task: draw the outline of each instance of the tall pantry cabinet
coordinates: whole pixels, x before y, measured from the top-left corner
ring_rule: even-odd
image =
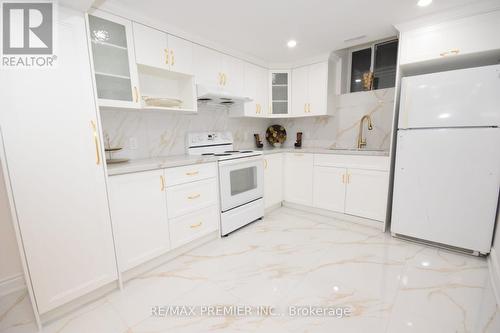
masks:
[[[57,59],[55,67],[42,69],[1,69],[0,88],[6,98],[0,99],[0,126],[3,144],[0,149],[3,170],[11,191],[11,209],[23,259],[28,286],[37,318],[66,303],[117,280],[117,268],[107,198],[103,150],[89,57],[84,13],[78,12],[59,6],[57,20],[54,25],[57,47]]]

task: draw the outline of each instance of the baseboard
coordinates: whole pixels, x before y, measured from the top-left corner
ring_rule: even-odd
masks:
[[[0,297],[1,297],[14,292],[26,289],[26,285],[22,274],[18,274],[20,275],[15,275],[4,279],[0,281]]]
[[[283,202],[283,206],[312,213],[345,221],[370,227],[375,228],[379,230],[384,231],[384,222],[369,219],[351,215],[342,213],[335,212],[323,209],[308,206],[294,203],[287,202]]]
[[[282,207],[282,202],[280,202],[276,204],[268,207],[266,208],[265,209],[265,215],[266,215],[277,209]]]
[[[497,302],[497,304],[500,304],[500,268],[499,263],[500,263],[498,255],[495,250],[495,248],[492,248],[487,260],[488,260],[489,271],[493,289]]]

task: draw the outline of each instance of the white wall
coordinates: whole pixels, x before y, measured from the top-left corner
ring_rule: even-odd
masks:
[[[4,292],[6,288],[11,288],[12,282],[16,285],[19,285],[19,281],[12,281],[13,279],[20,278],[22,279],[22,268],[19,255],[17,243],[14,232],[11,217],[2,169],[0,167],[0,294]]]

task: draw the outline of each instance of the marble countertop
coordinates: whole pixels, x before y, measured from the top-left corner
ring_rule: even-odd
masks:
[[[107,165],[108,175],[110,176],[123,174],[144,171],[159,169],[205,163],[213,162],[217,161],[217,158],[212,156],[203,156],[181,155],[176,155],[174,156],[170,156],[153,158],[132,160],[124,163],[110,164]]]
[[[389,152],[385,150],[375,150],[363,149],[359,150],[354,148],[352,149],[346,149],[338,148],[340,149],[317,148],[305,148],[307,147],[299,148],[274,148],[269,147],[262,149],[260,149],[264,155],[269,154],[289,152],[311,153],[318,154],[326,154],[349,155],[376,156],[382,156],[389,157]]]
[[[205,163],[213,162],[217,161],[217,157],[211,156],[174,155],[176,156],[170,156],[132,160],[128,162],[116,164],[108,164],[107,168],[109,176],[166,168]],[[387,151],[356,150],[338,149],[314,148],[265,148],[261,150],[264,155],[270,154],[292,152],[323,154],[352,155],[381,156],[389,156]]]

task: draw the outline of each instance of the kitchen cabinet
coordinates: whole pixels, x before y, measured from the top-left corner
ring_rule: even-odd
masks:
[[[313,206],[319,208],[343,213],[345,204],[347,172],[345,168],[314,166],[313,201]]]
[[[0,121],[5,155],[1,159],[15,206],[11,208],[16,215],[16,228],[22,241],[22,257],[28,280],[26,284],[32,298],[35,313],[43,314],[113,282],[118,279],[107,195],[102,137],[95,102],[84,14],[59,6],[58,19],[54,21],[54,28],[58,43],[56,68],[41,70],[21,70],[3,71],[0,77],[0,89],[7,96],[16,96],[22,91],[23,98],[0,98],[0,110]],[[117,43],[115,32],[119,25],[107,25],[110,30],[110,43]]]
[[[268,111],[268,70],[250,63],[245,63],[244,82],[244,91],[243,95],[252,99],[252,101],[245,103],[244,109],[245,116],[254,117],[262,117],[266,115]]]
[[[133,24],[133,30],[135,50],[135,61],[140,64],[186,74],[191,74],[193,70],[193,44],[188,41],[153,28],[148,27],[135,22]]]
[[[238,59],[199,45],[195,45],[193,53],[194,71],[198,85],[200,84],[226,91],[230,94],[235,95],[242,96],[244,88],[243,84],[244,78],[244,62]]]
[[[292,70],[292,115],[299,116],[304,116],[327,115],[328,77],[328,61],[296,68]]]
[[[264,156],[264,200],[265,208],[269,208],[276,205],[280,204],[283,200],[283,154],[270,154]]]
[[[286,116],[290,114],[291,107],[290,103],[291,89],[291,71],[287,70],[269,70],[269,94],[270,98],[269,103],[268,116],[276,116],[281,117]]]
[[[163,169],[150,171],[111,176],[109,180],[109,195],[111,216],[115,227],[119,265],[120,271],[126,271],[140,264],[156,257],[168,251],[170,247],[166,199],[166,187]]]
[[[494,11],[484,14],[476,15],[449,21],[439,24],[402,32],[401,39],[401,44],[400,65],[404,66],[410,64],[447,58],[459,58],[462,56],[500,50],[500,40],[497,33],[500,29],[500,11]]]
[[[284,200],[293,203],[312,206],[313,196],[313,154],[297,153],[284,153]]]
[[[216,178],[211,178],[205,180],[183,184],[167,188],[167,198],[168,214],[170,218],[174,218],[200,209],[217,204],[217,185]]]
[[[181,217],[172,219],[169,222],[171,234],[172,248],[176,248],[217,230],[220,213],[217,206],[215,205],[185,215]]]
[[[347,184],[345,198],[345,213],[380,221],[384,221],[386,216],[386,210],[388,191],[388,172],[384,171],[375,170],[347,169]]]
[[[135,61],[135,54],[133,41],[132,22],[128,20],[103,12],[97,10],[88,15],[89,38],[91,46],[99,106],[110,107],[139,108],[141,103],[139,92],[137,67]]]

